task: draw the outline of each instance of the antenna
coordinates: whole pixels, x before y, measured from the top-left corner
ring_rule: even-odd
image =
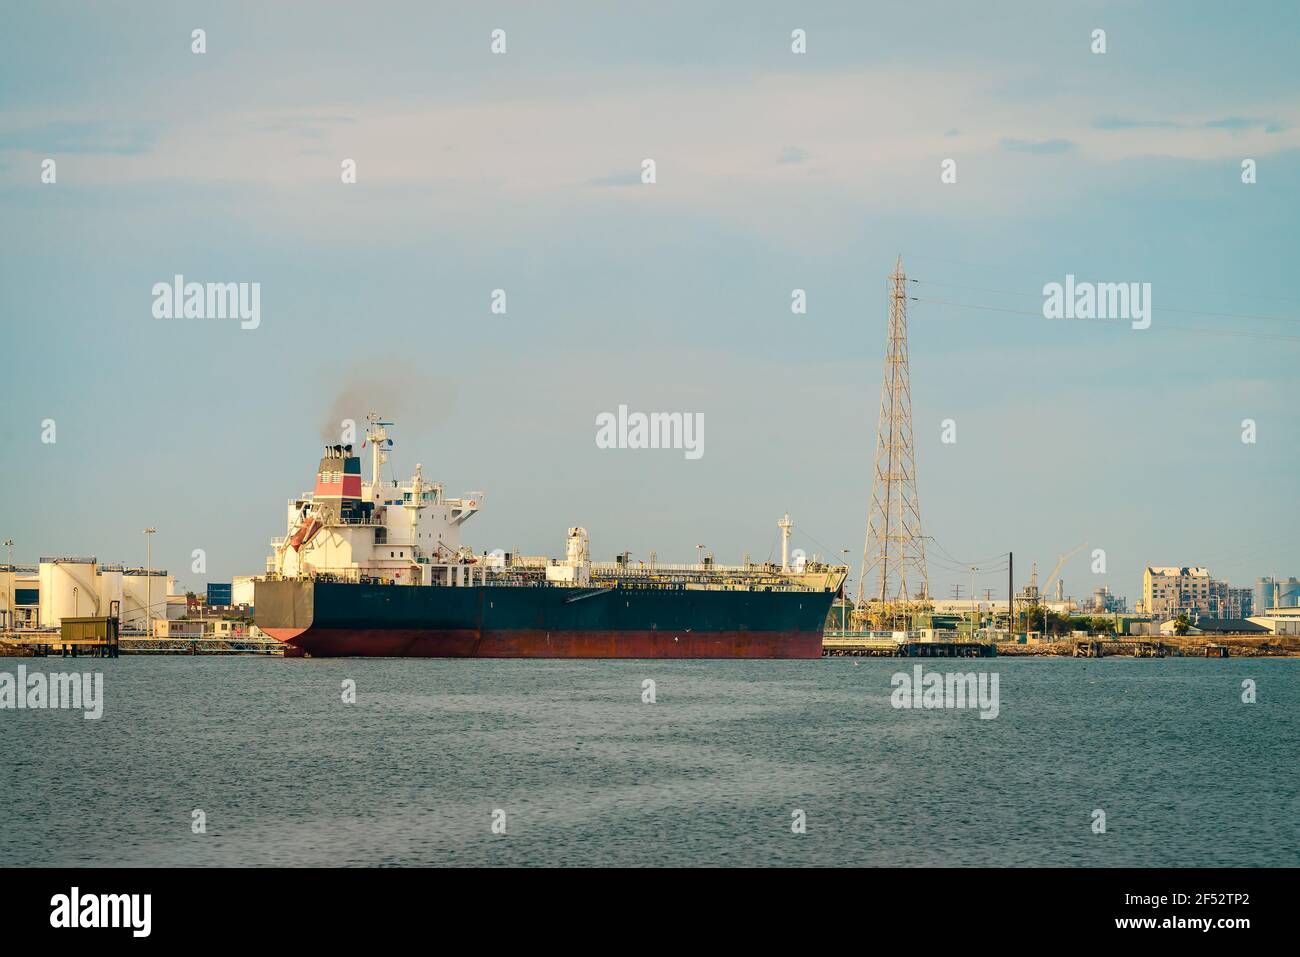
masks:
[[[382,421],[380,415],[372,411],[367,414],[366,419],[369,424],[366,433],[367,439],[371,446],[372,456],[372,496],[377,502],[380,486],[381,468],[383,464],[387,462],[387,454],[383,449],[384,443],[388,442],[388,434],[385,427],[394,423]]]

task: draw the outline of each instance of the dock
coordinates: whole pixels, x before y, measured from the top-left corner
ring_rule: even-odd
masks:
[[[1141,658],[1164,658],[1169,653],[1162,642],[1142,639],[1099,639],[1078,640],[1074,642],[1071,653],[1072,657],[1098,658],[1109,656],[1127,656]]]
[[[121,638],[121,653],[135,655],[248,655],[283,656],[284,644],[276,639],[235,638],[151,637],[140,636]]]
[[[898,638],[891,634],[874,633],[828,632],[823,637],[822,657],[852,656],[857,657],[905,657],[984,658],[997,656],[997,646],[990,641],[956,640],[935,640],[906,637]]]
[[[284,644],[271,638],[230,637],[163,637],[139,635],[121,635],[116,627],[103,629],[104,633],[96,633],[95,626],[78,625],[69,631],[67,627],[74,619],[65,619],[60,630],[19,630],[0,633],[0,657],[69,657],[116,658],[120,655],[246,655],[283,656]]]
[[[42,657],[57,655],[65,657],[117,658],[120,652],[119,621],[117,617],[67,617],[62,620],[59,630],[14,630],[0,634],[0,655]]]

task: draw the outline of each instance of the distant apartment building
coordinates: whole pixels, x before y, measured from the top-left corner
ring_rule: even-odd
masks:
[[[1172,619],[1183,613],[1194,619],[1198,617],[1244,619],[1253,614],[1254,596],[1250,587],[1239,588],[1214,579],[1207,568],[1199,566],[1147,566],[1144,572],[1142,610],[1158,619]]]

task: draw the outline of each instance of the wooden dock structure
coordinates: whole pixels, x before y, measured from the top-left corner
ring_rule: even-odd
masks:
[[[66,617],[61,620],[59,631],[43,630],[19,630],[7,632],[0,636],[0,653],[22,656],[45,657],[56,654],[65,657],[117,658],[120,652],[119,633],[120,623],[118,617]]]
[[[1168,652],[1162,642],[1143,639],[1079,639],[1074,642],[1071,657],[1096,658],[1112,656],[1124,656],[1142,658],[1165,658]]]
[[[862,633],[858,634],[837,632],[823,635],[822,657],[860,656],[875,657],[939,657],[954,658],[995,657],[997,652],[994,642],[963,640],[944,640],[940,641],[893,637],[874,633]]]

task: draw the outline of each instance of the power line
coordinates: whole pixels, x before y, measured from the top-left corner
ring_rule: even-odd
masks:
[[[1181,307],[1161,306],[1159,311],[1210,317],[1293,323],[1300,323],[1300,319],[1291,317],[1262,316],[1249,314],[1234,314],[1190,309]],[[1039,299],[1041,294],[994,289],[928,280],[909,279],[909,282],[951,288]]]
[[[962,563],[954,561],[949,561],[937,556],[931,555],[927,557],[930,563],[947,570],[954,571],[958,570],[968,572],[973,568],[981,570],[996,571],[1005,570],[1008,564],[1004,555],[1002,562],[981,564],[973,563]]]
[[[934,536],[927,536],[928,540],[932,541],[934,545],[945,556],[953,562],[968,568],[973,565],[977,567],[989,563],[1004,561],[1008,554],[1004,552],[996,554],[987,558],[975,561],[964,561],[955,557],[946,549],[942,546]]]
[[[1195,295],[1212,295],[1237,299],[1246,298],[1300,304],[1300,299],[1293,297],[1272,296],[1254,293],[1248,293],[1236,291],[1230,292],[1194,289],[1180,286],[1183,291]],[[1006,272],[1022,272],[1024,268],[1023,264],[1015,265],[981,264],[958,260],[922,255],[911,253],[910,258],[949,264],[984,270],[1000,270]]]
[[[1166,324],[1154,324],[1149,328],[1161,331],[1172,331],[1208,335],[1247,338],[1276,341],[1300,342],[1300,336],[1292,336],[1229,330],[1206,329]],[[997,312],[1039,319],[1043,318],[1041,311],[1035,312],[917,297],[909,297],[912,301],[924,303]],[[1107,325],[1115,327],[1129,327],[1130,320],[1087,319],[1089,320],[1051,320],[1058,321],[1080,322],[1093,325]]]

